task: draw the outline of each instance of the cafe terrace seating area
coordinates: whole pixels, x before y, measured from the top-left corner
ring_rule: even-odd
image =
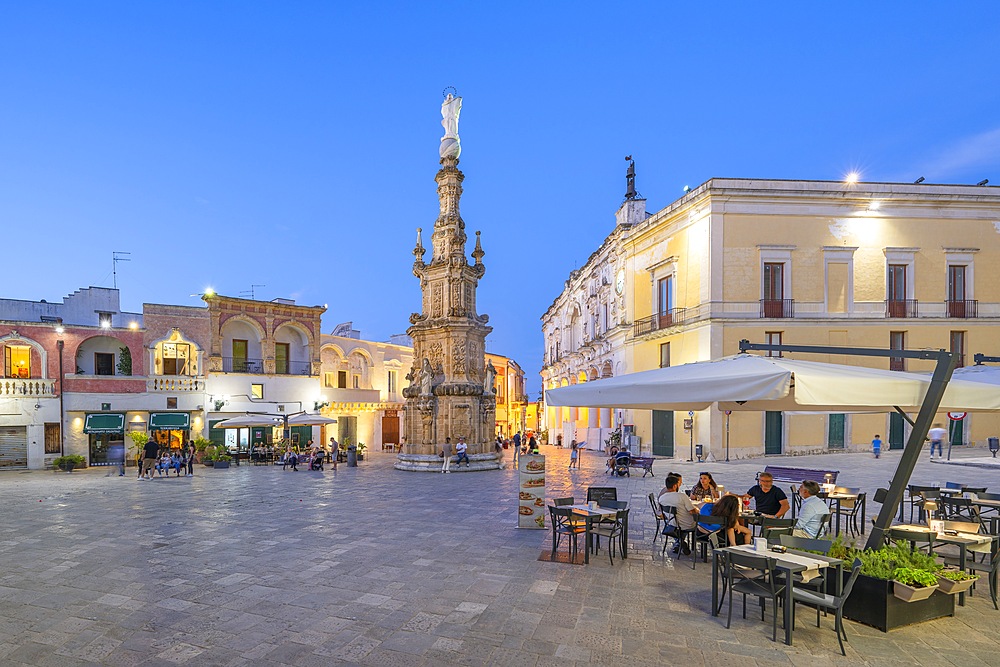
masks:
[[[705,499],[691,502],[700,512],[695,529],[681,529],[677,507],[658,503],[659,490],[640,495],[608,483],[572,488],[573,494],[550,499],[549,560],[592,567],[621,567],[624,559],[645,558],[694,578],[705,587],[705,617],[725,617],[725,628],[742,623],[742,632],[759,631],[792,646],[794,632],[808,632],[810,614],[815,615],[815,625],[830,632],[830,650],[846,653],[845,607],[850,611],[862,567],[861,558],[843,559],[831,554],[851,545],[862,550],[889,485],[872,489],[855,486],[840,471],[769,466],[767,470],[789,501],[789,510],[781,519],[762,515],[748,499],[741,498],[740,522],[752,532],[747,544],[728,544],[725,534],[726,519],[713,516]],[[988,487],[949,481],[910,485],[883,540],[888,545],[898,545],[945,567],[979,577],[966,590],[953,596],[934,590],[941,616],[966,613],[967,598],[989,602],[978,605],[975,613],[998,613],[997,572],[1000,554],[1000,493],[991,493]],[[805,538],[795,527],[802,500],[798,489],[805,479],[817,482],[828,512],[822,518],[819,535]],[[725,485],[725,466],[716,465],[714,473],[723,493],[746,493],[746,489]],[[699,477],[689,472],[679,490],[687,493]]]

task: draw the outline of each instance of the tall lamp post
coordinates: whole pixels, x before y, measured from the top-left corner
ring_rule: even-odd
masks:
[[[59,388],[60,420],[60,456],[65,456],[64,447],[65,438],[64,433],[64,395],[64,342],[61,338],[57,340],[58,358]],[[63,326],[57,326],[55,330],[57,334],[62,335],[64,331]]]

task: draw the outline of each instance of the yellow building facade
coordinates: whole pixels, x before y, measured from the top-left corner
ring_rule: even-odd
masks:
[[[542,318],[547,357],[542,372],[544,388],[737,354],[739,341],[900,349],[943,348],[960,353],[960,364],[971,364],[973,353],[1000,354],[1000,276],[992,269],[1000,259],[1000,190],[983,186],[712,179],[654,215],[646,215],[643,200],[627,200],[618,214],[618,224],[585,266],[572,274],[563,292]],[[691,415],[660,411],[547,408],[545,416],[550,435],[586,439],[590,447],[620,420],[638,439],[641,452],[687,458],[696,443],[717,459],[729,457],[866,449],[878,433],[889,448],[901,448],[910,429],[902,416],[885,414],[850,415],[759,413],[735,413],[729,417],[712,408]],[[1000,418],[979,413],[949,424],[954,444],[983,443],[987,437],[1000,434]],[[910,371],[931,371],[930,363],[871,357],[833,357],[796,354],[796,358]],[[616,305],[607,327],[601,327],[606,301]]]

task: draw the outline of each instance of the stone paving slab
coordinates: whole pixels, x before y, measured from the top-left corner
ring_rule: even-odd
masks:
[[[138,482],[132,477],[105,477],[102,471],[0,473],[4,513],[0,528],[0,665],[21,665],[473,665],[733,665],[993,665],[1000,650],[1000,615],[983,595],[976,595],[956,616],[884,634],[848,621],[848,658],[840,656],[830,619],[817,630],[808,613],[801,614],[792,648],[770,641],[770,623],[761,623],[752,603],[746,621],[737,614],[730,630],[709,614],[710,566],[661,558],[646,495],[658,491],[668,470],[681,471],[689,485],[705,469],[732,490],[746,489],[769,459],[703,463],[657,459],[655,477],[609,478],[600,455],[584,452],[581,471],[568,470],[568,451],[543,447],[549,463],[547,497],[585,497],[587,486],[614,486],[630,504],[630,558],[609,563],[604,550],[585,567],[537,560],[551,542],[549,532],[516,529],[516,473],[512,470],[440,476],[393,470],[393,456],[376,452],[359,468],[314,472],[246,466],[222,471],[200,468],[196,477]],[[862,453],[778,458],[782,465],[840,469],[840,482],[870,491],[886,484],[898,461],[898,452],[887,452],[877,461]],[[954,481],[1000,487],[995,469],[942,467],[922,457],[912,482]]]

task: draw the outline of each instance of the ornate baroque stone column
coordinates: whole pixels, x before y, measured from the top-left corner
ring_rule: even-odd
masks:
[[[471,266],[464,251],[467,238],[459,207],[464,175],[458,168],[460,147],[457,129],[461,98],[449,94],[442,106],[443,125],[446,132],[440,144],[441,167],[436,176],[439,212],[431,237],[431,260],[426,264],[420,228],[414,252],[413,274],[419,279],[422,292],[422,311],[411,315],[408,333],[413,339],[414,351],[413,364],[407,377],[412,383],[402,392],[405,399],[403,430],[407,445],[395,464],[396,469],[438,471],[442,465],[438,455],[447,437],[453,445],[462,437],[467,441],[470,467],[450,467],[454,471],[499,469],[499,465],[493,446],[496,406],[492,386],[484,392],[484,383],[492,383],[485,365],[485,338],[492,329],[487,324],[489,317],[476,313],[476,289],[486,270],[478,231]]]

